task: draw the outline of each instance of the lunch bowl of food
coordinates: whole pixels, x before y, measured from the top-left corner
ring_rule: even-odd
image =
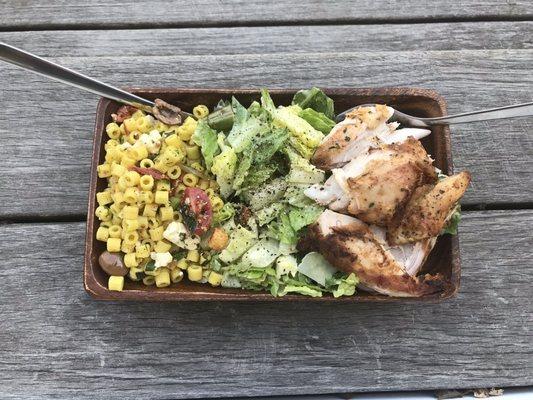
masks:
[[[393,109],[426,118],[446,115],[446,104],[442,97],[432,90],[405,88],[361,89],[346,88],[297,90],[293,89],[164,89],[146,88],[129,90],[147,99],[157,100],[155,110],[139,110],[105,99],[100,100],[96,114],[88,208],[84,272],[84,288],[94,298],[103,300],[220,301],[327,301],[344,302],[437,301],[454,296],[460,286],[460,261],[456,230],[460,214],[459,201],[469,183],[469,173],[453,174],[449,127],[436,125],[429,130],[404,127],[391,120]],[[348,113],[342,121],[335,123],[335,114],[362,104],[371,104]]]

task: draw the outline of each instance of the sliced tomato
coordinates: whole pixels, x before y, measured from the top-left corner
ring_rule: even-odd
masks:
[[[197,188],[186,188],[183,195],[181,210],[184,221],[189,231],[199,236],[206,232],[211,227],[213,216],[212,206],[209,198],[204,190]]]

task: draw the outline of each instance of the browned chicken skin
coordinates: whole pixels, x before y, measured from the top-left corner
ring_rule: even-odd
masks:
[[[299,249],[307,251],[317,250],[336,268],[347,273],[355,272],[365,288],[387,295],[402,297],[416,297],[441,291],[445,283],[440,275],[411,276],[400,262],[393,257],[391,253],[384,248],[366,224],[354,218],[326,210],[320,217],[318,221],[309,228],[307,236],[299,243]]]
[[[457,203],[464,194],[470,181],[470,175],[467,171],[448,177],[442,180],[435,185],[425,185],[418,188],[413,195],[407,204],[403,213],[396,216],[395,220],[389,228],[387,237],[390,244],[399,244],[413,242],[439,235],[445,226],[455,208]]]
[[[364,173],[356,177],[347,178],[348,195],[350,199],[347,211],[366,223],[386,226],[391,222],[397,212],[402,209],[416,188],[425,183],[431,183],[436,181],[437,175],[429,157],[419,141],[414,138],[410,138],[402,144],[393,144],[384,146],[380,149],[369,150],[371,152],[381,152],[388,153],[387,157],[370,161],[367,165]]]

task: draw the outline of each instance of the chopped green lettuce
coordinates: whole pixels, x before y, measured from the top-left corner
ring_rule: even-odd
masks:
[[[244,200],[250,207],[253,211],[257,211],[277,201],[283,197],[287,186],[285,179],[281,178],[277,178],[258,188],[244,192],[242,196]]]
[[[224,144],[224,135],[219,133],[218,138],[219,146],[222,150],[220,154],[213,158],[213,163],[210,171],[215,174],[217,183],[220,188],[221,195],[226,199],[233,191],[233,183],[238,161],[237,156],[233,148]]]
[[[263,134],[262,137],[258,138],[257,143],[255,149],[254,164],[258,165],[269,162],[276,152],[282,149],[285,145],[289,137],[289,133],[286,129],[274,128],[271,131]]]
[[[249,266],[255,268],[265,268],[273,264],[276,259],[279,255],[279,249],[278,242],[272,239],[265,238],[261,240],[254,245],[243,255],[239,264]]]
[[[215,212],[213,218],[213,222],[215,225],[219,225],[221,223],[228,220],[234,216],[235,214],[235,210],[234,206],[230,203],[225,203],[221,209]]]
[[[273,222],[268,225],[268,228],[270,235],[278,240],[282,243],[289,245],[294,245],[298,242],[298,237],[297,233],[293,228],[290,221],[289,215],[285,213],[281,213],[276,221]]]
[[[338,278],[334,277],[329,279],[326,283],[327,286],[333,288],[332,293],[335,298],[342,296],[350,296],[355,294],[357,284],[360,282],[354,272],[346,276],[342,276]],[[334,275],[340,275],[338,273]]]
[[[442,234],[447,234],[456,235],[458,231],[458,226],[460,222],[461,218],[461,209],[459,204],[455,209],[450,219],[446,225],[441,233]]]
[[[265,127],[258,118],[249,115],[248,111],[234,98],[232,98],[232,106],[234,110],[235,116],[233,127],[227,137],[227,141],[237,153],[241,153],[249,148],[254,140]]]
[[[298,267],[298,271],[302,274],[306,276],[319,284],[325,287],[326,280],[332,278],[336,271],[326,260],[320,253],[312,252],[305,255],[302,260]]]
[[[276,218],[277,218],[280,212],[285,209],[284,203],[279,202],[275,202],[257,211],[255,214],[259,225],[262,226],[267,224]]]
[[[277,296],[283,296],[289,293],[296,293],[313,297],[322,297],[322,291],[320,288],[316,288],[308,286],[302,284],[298,285],[294,285],[288,284],[283,287],[279,292],[278,290]]]
[[[300,184],[290,184],[284,194],[284,201],[293,206],[298,207],[304,207],[310,205],[315,205],[316,203],[311,199],[305,195],[304,191],[310,187],[310,185]]]
[[[323,133],[317,130],[304,119],[298,116],[301,109],[298,105],[293,106],[276,108],[269,94],[266,90],[262,90],[261,102],[264,108],[271,116],[274,125],[284,128],[287,128],[290,134],[289,142],[301,156],[309,159],[324,137]]]
[[[211,128],[210,127],[205,120],[199,120],[198,124],[192,137],[193,142],[199,146],[207,168],[211,169],[213,162],[214,157],[220,152],[219,146],[217,141],[218,137],[216,131]]]
[[[248,174],[249,174],[253,159],[254,153],[252,149],[243,154],[238,163],[233,182],[232,187],[237,193],[240,193],[242,187]]]
[[[324,114],[327,118],[334,119],[334,104],[333,100],[323,93],[319,88],[314,87],[307,90],[301,90],[296,93],[292,101],[292,105],[299,105],[303,109],[310,108],[316,111]]]
[[[315,222],[323,211],[323,207],[316,205],[311,205],[301,208],[292,208],[289,213],[289,217],[290,223],[293,229],[297,232],[303,228]]]
[[[220,253],[219,258],[222,262],[227,263],[232,262],[236,260],[257,242],[257,235],[253,232],[239,225],[230,234],[229,241],[227,247]]]
[[[287,177],[287,182],[291,184],[306,184],[308,185],[316,183],[323,183],[325,176],[325,172],[315,167],[307,160],[290,149],[286,149],[286,153],[290,160],[290,171]]]
[[[276,276],[279,280],[283,275],[290,275],[294,277],[298,271],[297,267],[298,265],[297,259],[291,255],[280,255],[276,260]]]
[[[328,134],[335,125],[335,122],[326,116],[322,113],[316,111],[311,108],[307,108],[301,111],[300,111],[298,115],[309,123],[315,129],[320,131],[325,134]]]

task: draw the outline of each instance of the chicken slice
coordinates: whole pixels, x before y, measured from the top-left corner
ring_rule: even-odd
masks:
[[[377,105],[373,107],[361,107],[348,114],[346,119],[334,126],[332,130],[323,140],[313,155],[312,162],[318,167],[325,170],[341,167],[357,156],[365,153],[371,148],[386,144],[402,142],[411,137],[418,139],[428,135],[430,131],[426,129],[408,128],[396,130],[400,124],[394,122],[387,124],[387,120],[394,114],[393,108],[382,105]]]
[[[442,230],[452,215],[458,202],[464,194],[470,182],[471,178],[469,172],[461,172],[461,173],[448,177],[440,181],[435,185],[424,185],[418,188],[406,205],[403,213],[397,216],[388,230],[387,236],[388,240],[391,244],[401,244],[418,241],[439,235]]]
[[[331,176],[323,186],[315,185],[304,191],[307,196],[335,211],[348,212],[367,223],[384,226],[390,223],[397,211],[403,207],[415,189],[422,184],[436,182],[436,173],[431,160],[419,141],[411,137],[401,144],[393,144],[383,145],[378,149],[372,149],[367,153],[361,155],[350,162],[341,169],[334,169]]]
[[[384,233],[380,228],[370,227],[356,218],[326,210],[322,213],[317,222],[309,227],[307,236],[300,241],[299,248],[305,251],[317,250],[336,268],[347,273],[356,273],[363,287],[386,295],[402,297],[416,297],[441,291],[445,285],[442,276],[438,275],[415,276],[431,250],[435,240],[426,241],[418,246],[410,245],[403,250],[402,246],[393,249],[385,246]]]

